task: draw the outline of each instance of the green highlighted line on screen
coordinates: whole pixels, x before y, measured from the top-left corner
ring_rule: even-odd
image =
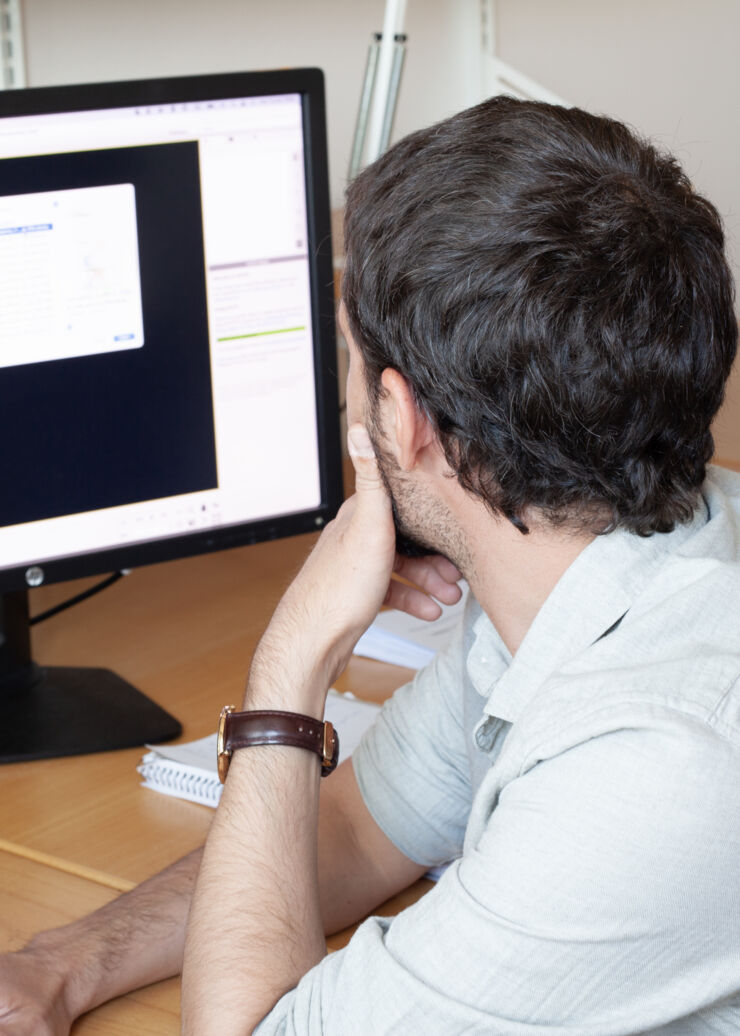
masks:
[[[217,342],[224,342],[243,339],[293,332],[302,331],[306,329],[305,325],[282,328],[229,336],[225,336],[217,338]]]

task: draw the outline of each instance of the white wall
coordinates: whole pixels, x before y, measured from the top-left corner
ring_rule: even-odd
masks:
[[[624,119],[644,133],[657,138],[676,153],[699,188],[713,200],[725,218],[736,274],[740,264],[740,141],[735,110],[740,97],[740,0],[497,0],[497,36],[500,56],[571,102]],[[333,206],[340,205],[369,35],[382,27],[384,0],[69,0],[23,0],[29,85],[35,85],[310,64],[322,66],[326,71]],[[475,100],[477,0],[408,0],[409,52],[397,119],[397,136],[453,112]],[[730,398],[717,426],[718,454],[740,460],[740,369],[731,383]]]
[[[321,66],[326,73],[332,206],[341,206],[350,148],[369,40],[383,26],[384,0],[22,0],[27,62],[27,79],[30,86],[307,65]],[[470,0],[411,0],[407,28],[413,43],[409,50],[397,124],[401,135],[459,109],[467,104],[466,79],[459,71],[464,61],[466,21],[458,16]]]

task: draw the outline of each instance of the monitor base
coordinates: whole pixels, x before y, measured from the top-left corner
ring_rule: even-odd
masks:
[[[108,669],[67,667],[39,667],[31,662],[23,674],[17,673],[9,680],[0,680],[0,764],[91,753],[141,746],[171,739],[181,735],[181,725],[176,719],[126,681]]]

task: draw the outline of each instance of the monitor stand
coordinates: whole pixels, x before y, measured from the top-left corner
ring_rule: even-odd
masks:
[[[26,590],[2,594],[0,601],[0,763],[6,763],[91,753],[139,746],[169,740],[180,735],[181,727],[178,721],[123,679],[105,668],[39,667],[31,659],[28,596]]]

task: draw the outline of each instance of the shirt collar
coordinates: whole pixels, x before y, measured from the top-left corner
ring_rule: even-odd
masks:
[[[586,547],[565,572],[542,606],[508,668],[505,661],[512,658],[483,612],[473,625],[475,640],[469,666],[470,675],[480,694],[484,692],[479,673],[482,652],[496,651],[500,664],[490,671],[485,692],[489,694],[484,713],[513,723],[549,677],[607,633],[625,614],[666,558],[707,521],[706,508],[700,506],[692,522],[669,533],[642,537],[620,530],[597,537]]]

